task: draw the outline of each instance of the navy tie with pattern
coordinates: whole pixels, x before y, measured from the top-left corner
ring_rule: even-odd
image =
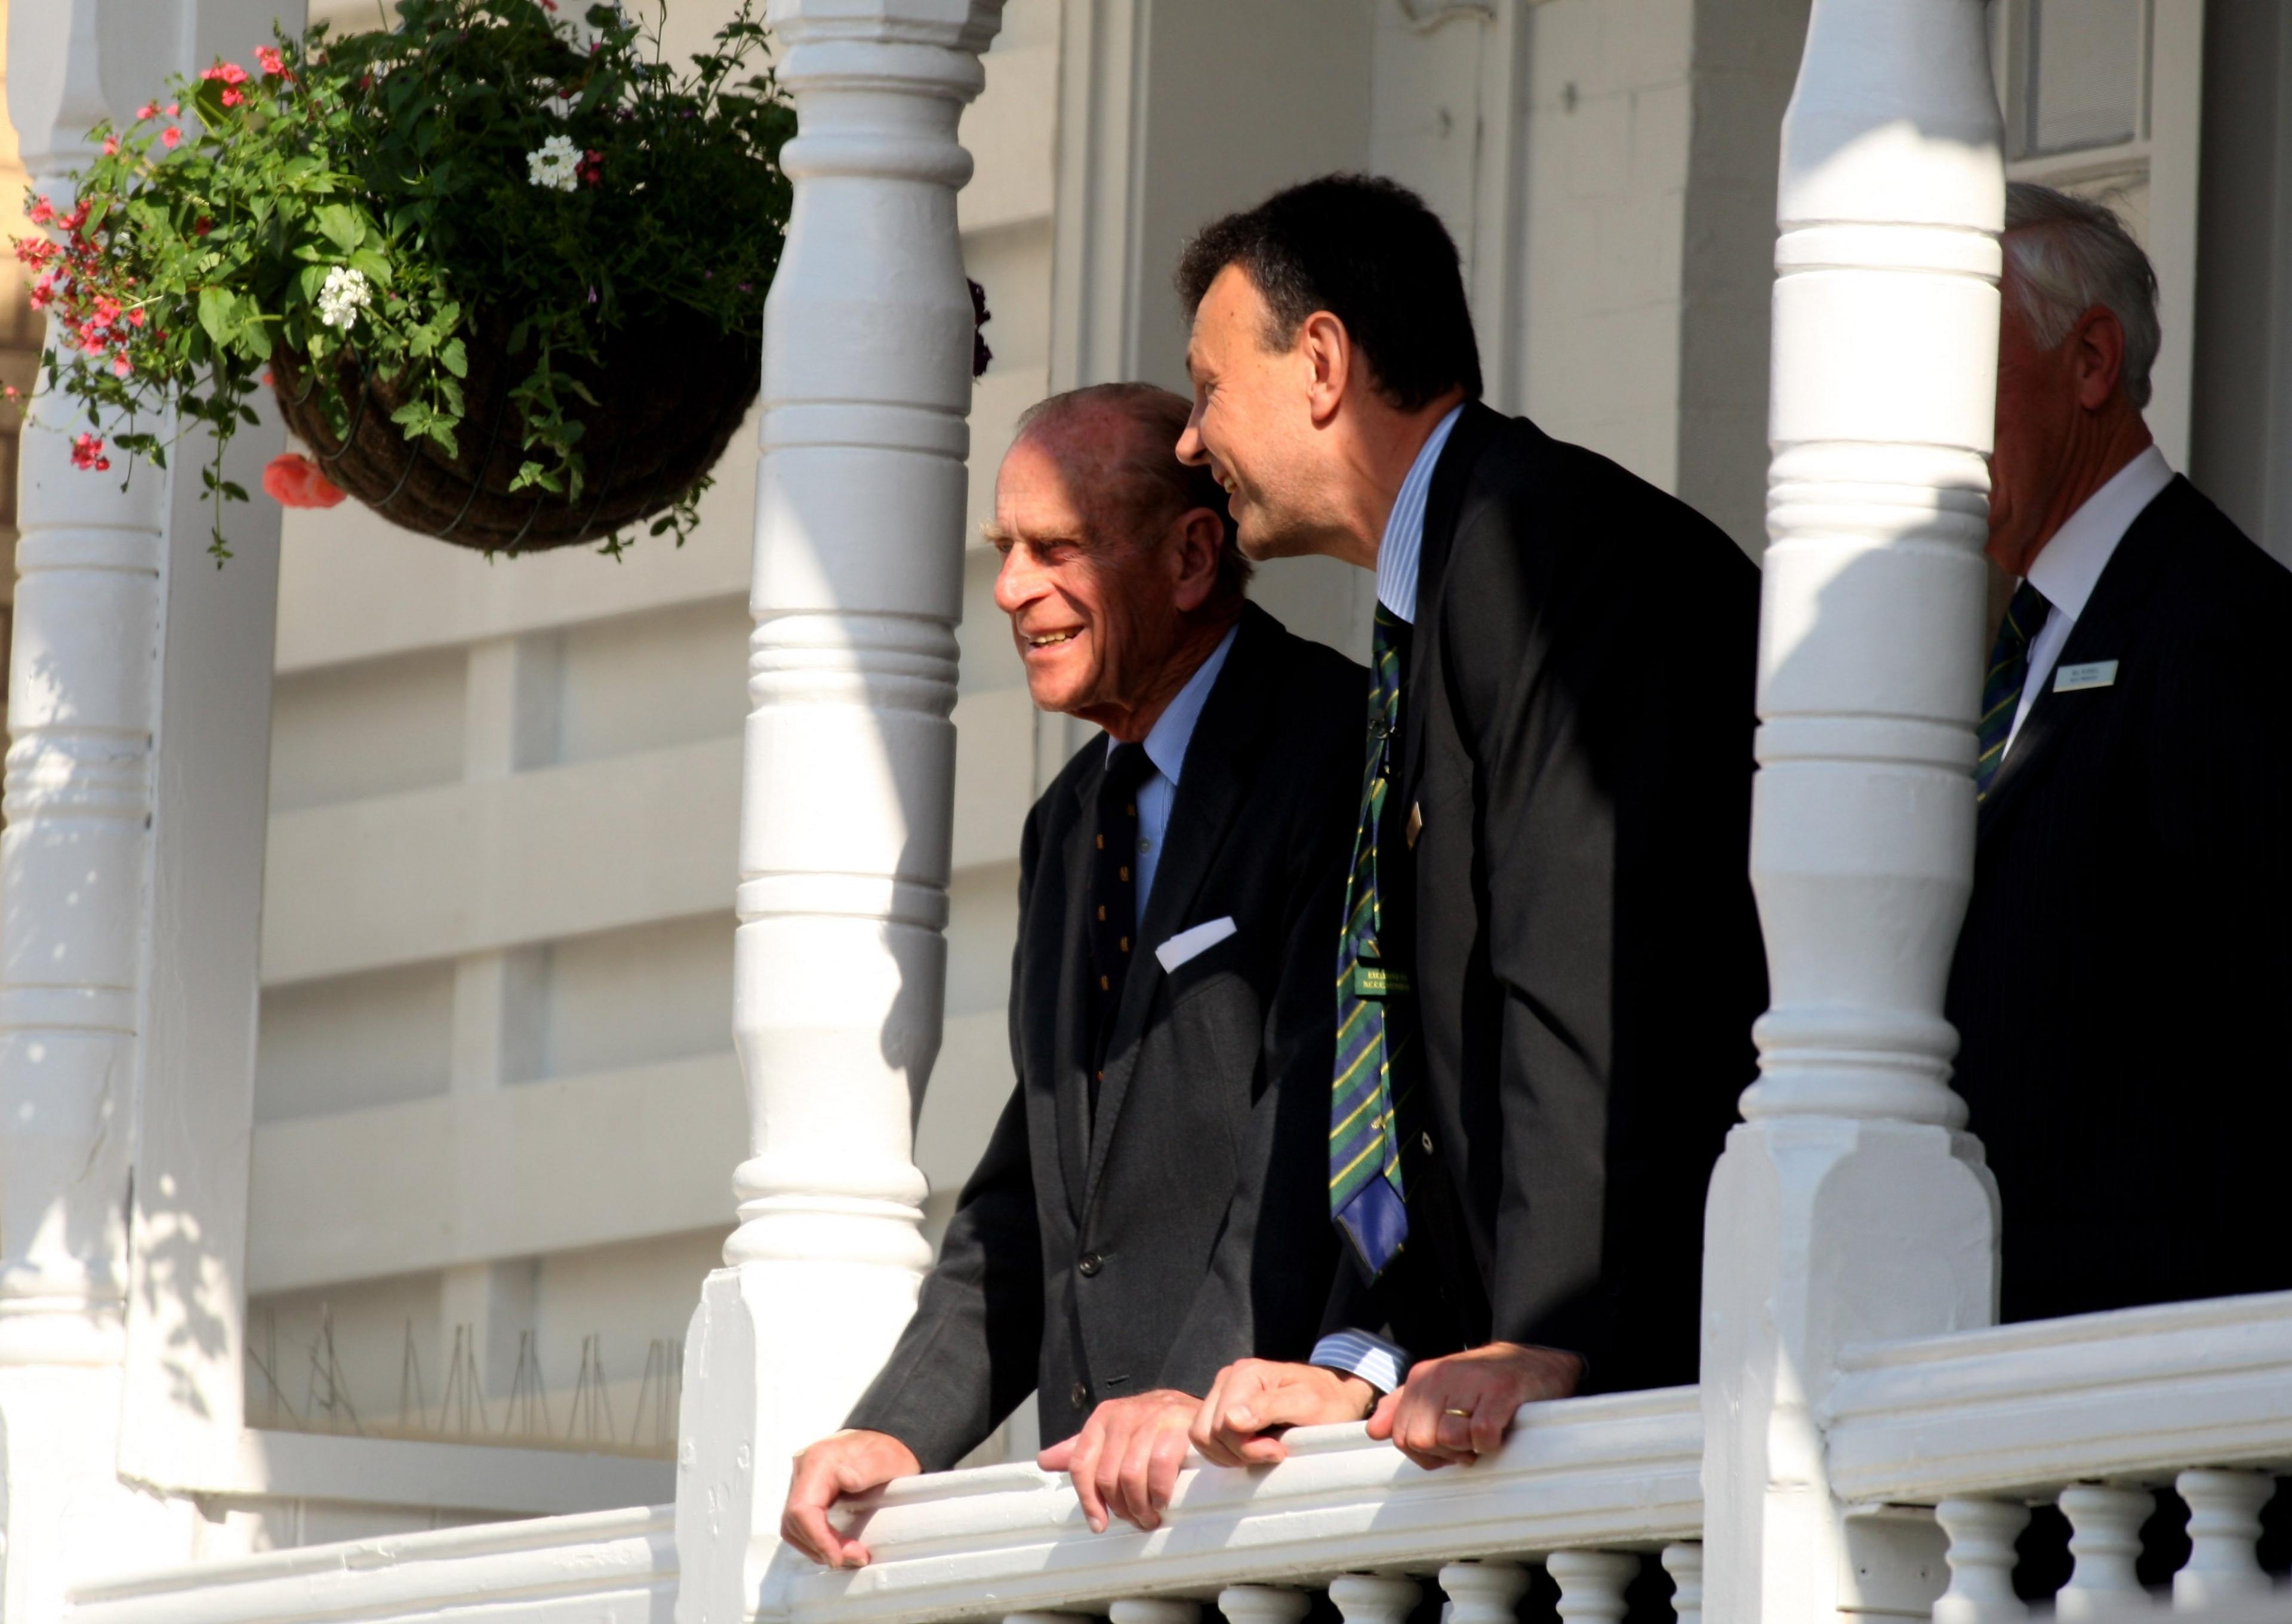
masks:
[[[2030,644],[2042,627],[2051,607],[2047,600],[2026,579],[2014,591],[1994,642],[1981,698],[1981,712],[1977,729],[1978,753],[1974,776],[1978,799],[1986,796],[2002,765],[2027,678]]]
[[[1088,933],[1093,1021],[1090,1099],[1094,1111],[1136,934],[1136,864],[1140,828],[1137,793],[1154,767],[1142,743],[1120,743],[1111,751],[1096,799]]]
[[[1401,669],[1411,627],[1381,603],[1376,608],[1366,767],[1337,966],[1337,1027],[1329,1141],[1330,1212],[1374,1277],[1384,1271],[1407,1238],[1408,1224],[1400,1155],[1400,1132],[1396,1114],[1409,1093],[1396,1067],[1409,1047],[1406,974],[1392,966],[1379,935],[1384,920],[1378,868],[1378,836],[1395,763]]]

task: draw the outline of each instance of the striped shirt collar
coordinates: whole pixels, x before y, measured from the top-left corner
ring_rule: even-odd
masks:
[[[1430,486],[1442,450],[1465,407],[1462,401],[1441,418],[1428,435],[1402,482],[1387,521],[1376,555],[1377,601],[1405,622],[1415,623],[1417,587],[1424,519]]]

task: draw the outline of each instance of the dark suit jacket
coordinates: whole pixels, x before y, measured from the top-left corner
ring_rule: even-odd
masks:
[[[2101,577],[2055,667],[2117,660],[2112,684],[2038,697],[1980,810],[1974,885],[1953,966],[1947,1012],[1962,1036],[1956,1082],[1998,1180],[2003,1205],[2003,1315],[2008,1321],[2292,1287],[2292,1253],[2282,1234],[2280,1156],[2292,1137],[2292,578],[2184,480],[2177,479],[2134,522]]]
[[[1094,1124],[1086,1102],[1085,911],[1102,741],[1086,744],[1032,810],[1025,830],[1010,1017],[1017,1087],[958,1205],[911,1324],[847,1424],[900,1437],[930,1471],[949,1467],[1035,1390],[1045,1443],[1074,1434],[1097,1401],[1166,1386],[1204,1394],[1218,1369],[1239,1357],[1303,1358],[1312,1345],[1335,1256],[1325,1189],[1336,939],[1364,750],[1366,673],[1329,649],[1297,638],[1251,605],[1193,731],[1116,1022]],[[1231,916],[1238,931],[1166,974],[1151,949],[1182,930]]]
[[[1473,403],[1453,429],[1431,484],[1401,720],[1402,776],[1380,850],[1414,858],[1393,865],[1387,951],[1410,950],[1423,1036],[1424,1112],[1402,1173],[1410,1188],[1410,1241],[1373,1290],[1349,1254],[1328,1319],[1388,1331],[1418,1357],[1499,1338],[1585,1353],[1591,1391],[1696,1380],[1702,1212],[1708,1176],[1755,1065],[1748,1029],[1765,1004],[1764,958],[1747,872],[1758,586],[1756,570],[1725,535],[1689,508],[1602,457]],[[1405,825],[1422,819],[1412,853]]]

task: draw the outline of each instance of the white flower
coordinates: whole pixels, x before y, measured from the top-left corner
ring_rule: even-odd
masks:
[[[560,134],[548,137],[540,148],[528,155],[529,176],[530,183],[565,191],[576,190],[580,152],[567,136]]]
[[[371,292],[367,278],[358,270],[338,266],[330,268],[316,303],[322,324],[347,331],[354,326],[359,311],[370,306]]]

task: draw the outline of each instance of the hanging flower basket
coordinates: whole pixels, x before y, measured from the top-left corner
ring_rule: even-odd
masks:
[[[407,529],[466,546],[512,553],[594,541],[617,553],[639,524],[683,540],[714,465],[757,392],[763,295],[779,258],[791,192],[777,159],[795,120],[759,59],[765,39],[746,0],[709,51],[676,69],[659,52],[658,19],[634,20],[618,5],[554,0],[398,0],[395,28],[333,38],[324,26],[255,48],[251,67],[222,61],[144,107],[126,129],[96,128],[102,153],[77,181],[69,208],[37,197],[18,254],[36,272],[35,302],[53,313],[51,383],[89,410],[81,465],[109,467],[104,440],[162,465],[183,427],[206,425],[216,553],[225,557],[222,504],[247,495],[222,475],[222,448],[269,386],[310,459],[279,458],[263,486],[281,501],[320,505],[339,489]]]

